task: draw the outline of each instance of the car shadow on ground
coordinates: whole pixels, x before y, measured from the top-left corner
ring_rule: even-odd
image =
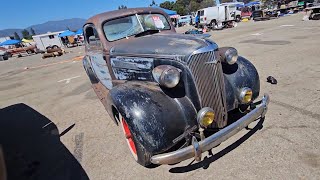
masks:
[[[2,148],[4,156],[7,175],[7,179],[12,180],[34,180],[51,179],[68,180],[75,179],[80,180],[89,179],[86,173],[80,164],[64,145],[60,140],[60,137],[65,134],[73,128],[74,124],[59,134],[58,130],[55,124],[47,118],[27,105],[23,104],[17,104],[0,109],[0,145]]]
[[[204,157],[204,158],[202,161],[194,163],[194,161],[192,161],[189,165],[180,167],[175,167],[170,169],[169,172],[174,173],[183,173],[188,172],[199,169],[200,168],[206,169],[209,168],[210,164],[214,162],[222,157],[236,148],[248,139],[255,133],[259,130],[263,128],[263,126],[264,118],[261,118],[254,128],[250,129],[247,128],[249,131],[243,136],[235,142],[232,144],[228,146],[219,152],[213,155],[212,151],[209,151],[209,156]]]

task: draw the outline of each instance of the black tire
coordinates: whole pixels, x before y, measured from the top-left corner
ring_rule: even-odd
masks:
[[[3,60],[8,60],[9,58],[9,56],[5,55],[7,56],[3,56]]]
[[[136,162],[145,167],[150,168],[154,167],[155,165],[152,164],[150,160],[152,155],[150,151],[149,153],[144,147],[134,136],[135,132],[133,130],[127,123],[125,119],[119,114],[119,118],[121,127],[125,135],[126,140],[130,151]]]
[[[51,48],[53,47],[49,46],[45,48],[47,49],[45,50],[48,50],[53,49]]]
[[[27,54],[32,54],[33,53],[32,50],[27,50],[27,52],[26,50]]]
[[[56,45],[52,46],[53,49],[57,49],[60,48]]]
[[[236,16],[236,22],[240,22],[241,21],[241,17],[239,16],[240,15]]]
[[[212,20],[210,24],[211,29],[215,29],[215,27],[217,24],[215,20]]]

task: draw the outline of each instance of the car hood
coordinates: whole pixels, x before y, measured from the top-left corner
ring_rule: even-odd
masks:
[[[123,43],[115,45],[111,50],[111,54],[135,54],[140,55],[138,54],[159,55],[174,55],[185,56],[189,55],[196,50],[204,47],[209,45],[207,43],[203,38],[206,36],[187,35],[183,34],[172,33],[174,34],[156,34],[150,35],[128,40]]]

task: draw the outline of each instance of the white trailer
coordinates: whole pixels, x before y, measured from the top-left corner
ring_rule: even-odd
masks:
[[[240,11],[236,9],[236,5],[232,4],[224,4],[216,6],[202,9],[201,9],[197,11],[197,15],[200,16],[200,21],[199,25],[201,26],[205,26],[214,27],[220,24],[224,24],[231,21],[240,21],[241,19],[241,11]]]
[[[44,51],[49,47],[62,47],[63,45],[63,44],[60,37],[57,36],[64,31],[60,31],[58,32],[49,32],[45,34],[43,34],[32,36],[33,40],[36,42],[37,46],[37,48]]]

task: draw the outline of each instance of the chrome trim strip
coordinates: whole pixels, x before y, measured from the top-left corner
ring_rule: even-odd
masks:
[[[183,61],[185,57],[186,56],[181,55],[177,55],[163,54],[141,54],[125,53],[115,53],[111,51],[110,52],[110,56],[114,57],[114,56],[131,57],[137,57],[148,58],[152,58],[157,59],[157,58],[161,59],[176,60],[183,63],[185,62]]]
[[[199,149],[202,153],[207,151],[225,141],[240,131],[258,118],[264,116],[267,110],[267,107],[269,103],[270,99],[268,94],[265,94],[262,100],[260,105],[259,105],[254,109],[246,115],[237,121],[214,134],[199,142]],[[195,153],[195,149],[193,145],[171,152],[157,155],[151,157],[151,162],[154,164],[174,164],[194,157],[199,159],[199,155]]]

